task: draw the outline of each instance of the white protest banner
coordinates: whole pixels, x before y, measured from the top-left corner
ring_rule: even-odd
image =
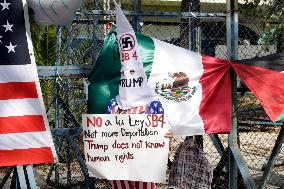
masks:
[[[163,114],[85,114],[82,119],[82,123],[84,132],[84,147],[87,166],[91,177],[104,178],[110,180],[125,180],[149,182],[161,183],[165,183],[169,148],[169,140],[164,137],[165,134],[168,130],[168,124]]]

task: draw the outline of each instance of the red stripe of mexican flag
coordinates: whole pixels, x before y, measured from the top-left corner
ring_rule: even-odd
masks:
[[[204,72],[200,80],[203,90],[203,96],[200,109],[200,113],[203,118],[204,122],[205,133],[229,133],[231,124],[231,103],[232,105],[231,97],[232,93],[231,91],[230,66],[229,62],[225,60],[207,56],[202,56],[202,61]]]

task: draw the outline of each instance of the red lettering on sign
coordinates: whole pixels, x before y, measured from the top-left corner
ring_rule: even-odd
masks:
[[[129,53],[122,53],[122,62],[130,59]]]
[[[147,114],[148,124],[147,122],[145,123],[147,127],[151,126],[152,127],[156,127],[160,125],[162,129],[164,125],[164,117],[163,113],[162,115],[153,114],[149,114],[148,116]]]
[[[93,120],[91,120],[88,116],[87,118],[87,127],[91,126],[90,125],[94,127],[97,127],[95,126],[100,127],[102,126],[102,118],[100,117],[93,117]]]
[[[132,56],[133,57],[134,57],[136,61],[138,58],[136,51],[135,51]]]

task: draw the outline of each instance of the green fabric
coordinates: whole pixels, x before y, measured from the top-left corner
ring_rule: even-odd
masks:
[[[121,67],[118,46],[116,38],[116,32],[115,28],[110,31],[109,36],[107,36],[101,49],[95,65],[89,77],[88,95],[87,112],[89,114],[102,114],[107,112],[107,106],[111,99],[117,95],[119,90],[120,70]],[[139,46],[139,53],[143,63],[147,77],[149,78],[151,71],[154,55],[154,44],[152,39],[140,34],[136,34]]]
[[[275,121],[279,121],[284,120],[284,111],[282,111],[282,112],[279,116]]]

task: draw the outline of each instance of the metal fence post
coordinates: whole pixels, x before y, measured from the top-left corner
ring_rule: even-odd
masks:
[[[231,128],[231,132],[229,136],[229,189],[238,189],[238,169],[239,169],[243,179],[245,186],[249,189],[256,189],[256,186],[245,160],[242,155],[239,146],[240,141],[239,140],[239,131],[237,121],[237,76],[232,70],[231,74],[232,82],[232,94],[233,104],[232,109]],[[226,0],[227,6],[227,59],[234,60],[238,59],[238,0]]]
[[[60,117],[59,112],[60,114],[59,107],[58,99],[59,93],[59,88],[58,77],[59,75],[58,70],[58,66],[60,66],[61,51],[62,33],[62,27],[58,25],[57,29],[56,54],[56,66],[55,85],[54,91],[55,97],[55,128],[59,128],[60,122],[59,123]],[[59,177],[58,166],[59,165],[55,164],[55,170],[54,168],[55,174],[55,184],[58,188],[59,182]],[[58,149],[60,146],[60,140],[57,138],[55,138],[55,145]]]
[[[135,32],[139,32],[141,31],[140,20],[141,22],[140,16],[135,15],[133,18],[133,28]],[[133,2],[133,9],[134,13],[138,13],[140,12],[141,0],[132,0]]]
[[[97,35],[96,37],[97,32],[96,30],[98,26],[98,19],[96,14],[93,14],[93,60],[92,64],[95,65],[97,53],[97,43],[98,45],[97,39]],[[96,0],[94,0],[94,10],[98,9],[99,8],[98,5],[98,1]]]
[[[238,1],[236,0],[226,0],[227,14],[226,20],[226,24],[227,52],[227,58],[231,60],[237,59],[238,36],[238,15],[236,11],[238,10]],[[231,72],[232,76],[231,75],[232,81],[232,94],[233,104],[232,108],[231,127],[231,132],[229,136],[229,141],[231,141],[238,142],[239,138],[236,113],[236,101],[237,95],[236,88],[237,90],[236,81],[236,74],[233,72]],[[230,148],[229,153],[229,188],[232,189],[237,189],[238,179],[238,169],[236,161],[232,152]]]
[[[56,108],[55,117],[55,128],[58,128],[59,126],[59,108],[58,101],[57,97],[59,96],[58,76],[59,76],[58,70],[58,66],[60,66],[61,51],[62,33],[62,27],[60,26],[57,27],[57,31],[56,52],[56,60],[55,65],[56,65],[55,82],[55,87],[54,92],[56,100],[55,101],[55,110]]]
[[[199,19],[196,17],[190,17],[189,20],[189,50],[193,51],[198,52],[199,47],[198,46],[199,33],[198,32],[198,25]],[[193,0],[189,2],[189,12],[193,13],[193,16],[195,12],[196,13],[200,12],[200,1],[198,0]]]
[[[66,140],[66,148],[65,146],[66,158],[67,176],[67,186],[70,187],[71,187],[72,182],[71,165],[71,154],[69,141],[64,138],[63,140]],[[72,47],[71,49],[72,41],[72,25],[71,25],[65,29],[67,29],[67,65],[72,65]],[[69,97],[70,89],[69,87],[70,79],[66,79],[66,82],[64,82],[64,98],[67,105],[67,109],[69,106]],[[67,116],[65,113],[64,118],[64,127],[66,128],[68,127],[67,120]]]

